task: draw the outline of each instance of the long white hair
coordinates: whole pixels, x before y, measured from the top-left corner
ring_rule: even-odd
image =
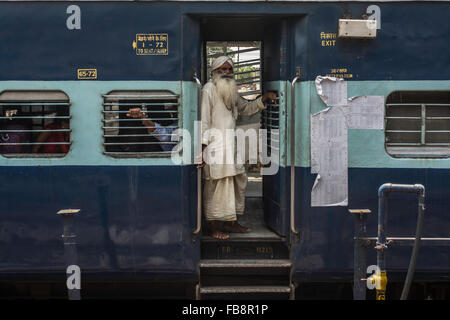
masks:
[[[212,71],[212,82],[216,87],[218,96],[223,102],[227,108],[227,109],[232,110],[236,105],[239,97],[238,94],[236,82],[233,75],[222,74],[217,71]]]

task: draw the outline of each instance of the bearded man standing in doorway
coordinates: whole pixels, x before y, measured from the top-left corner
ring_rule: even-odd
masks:
[[[208,234],[217,239],[229,239],[229,234],[225,232],[250,232],[250,229],[241,225],[237,221],[237,215],[244,214],[245,198],[245,193],[247,185],[247,178],[242,161],[236,161],[236,149],[233,134],[232,139],[228,139],[230,130],[234,132],[236,128],[236,121],[238,114],[247,115],[252,115],[266,108],[265,104],[275,99],[277,95],[271,91],[253,101],[248,101],[240,97],[238,93],[233,71],[233,60],[225,55],[214,60],[211,67],[211,78],[202,89],[201,113],[203,162],[199,167],[203,167],[203,176],[205,180],[203,196],[204,210],[208,226]],[[223,221],[223,232],[219,229],[217,221]]]

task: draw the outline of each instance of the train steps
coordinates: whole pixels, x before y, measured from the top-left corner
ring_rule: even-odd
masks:
[[[292,264],[289,258],[290,254],[284,239],[266,227],[264,223],[262,204],[262,198],[246,198],[246,213],[239,222],[251,228],[251,233],[230,233],[230,238],[225,240],[218,240],[204,234],[201,239],[201,259],[198,266],[200,278],[196,291],[196,298],[203,300],[215,299],[219,300],[262,299],[272,300],[285,299],[294,299],[294,290],[291,280],[291,270]]]
[[[292,264],[289,258],[289,250],[282,238],[274,234],[263,237],[256,227],[252,233],[253,237],[249,237],[250,234],[232,234],[228,240],[219,240],[206,236],[202,237],[201,250],[201,259],[198,267],[200,276],[195,298],[203,300],[216,299],[220,300],[261,299],[273,300],[284,299],[294,299],[294,289],[291,283],[291,270]],[[249,225],[254,229],[254,225]]]
[[[196,298],[200,300],[240,300],[265,299],[269,300],[294,299],[294,290],[290,280],[290,273],[292,264],[289,259],[204,259],[199,262],[200,281],[196,291]]]
[[[207,300],[236,300],[245,299],[249,300],[258,299],[276,300],[281,299],[294,299],[294,287],[291,281],[291,270],[292,264],[289,258],[290,254],[284,238],[275,233],[266,226],[264,220],[264,212],[262,194],[262,180],[259,174],[250,174],[246,193],[245,214],[238,217],[238,222],[251,228],[251,233],[230,233],[230,238],[225,240],[214,239],[205,232],[201,239],[201,259],[198,266],[200,278],[196,290],[196,299]],[[205,224],[203,231],[208,227]]]

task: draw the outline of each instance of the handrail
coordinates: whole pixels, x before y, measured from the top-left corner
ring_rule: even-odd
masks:
[[[301,75],[300,73],[300,69],[297,69],[296,76],[293,80],[291,84],[291,129],[290,133],[291,137],[291,146],[290,150],[291,154],[291,188],[290,203],[291,207],[290,216],[291,232],[298,236],[298,232],[295,228],[295,168],[295,89],[295,83],[299,80]]]
[[[201,229],[201,223],[202,201],[201,178],[201,176],[202,168],[197,168],[197,225],[196,229],[192,233],[194,236],[200,233]],[[197,121],[201,121],[201,83],[198,77],[197,78],[197,73],[195,73],[193,78],[197,85],[197,96],[198,100],[197,117]],[[202,150],[201,146],[200,145],[200,150]],[[193,142],[196,143],[198,142]]]

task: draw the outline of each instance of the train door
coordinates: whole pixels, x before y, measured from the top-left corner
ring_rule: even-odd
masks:
[[[291,243],[299,234],[301,212],[296,210],[299,197],[307,191],[298,171],[299,168],[309,156],[309,147],[306,142],[306,133],[309,129],[307,125],[309,118],[307,105],[309,97],[308,87],[300,83],[307,71],[306,18],[305,14],[281,18],[277,23],[266,26],[264,33],[264,64],[265,68],[264,77],[264,87],[266,91],[277,91],[279,99],[276,104],[270,106],[263,114],[263,122],[268,133],[267,143],[271,152],[275,152],[278,159],[279,168],[275,174],[267,174],[263,176],[263,193],[266,224],[278,234],[286,238],[286,243]]]
[[[261,168],[264,162],[259,156],[260,146],[258,142],[259,137],[266,145],[267,141],[267,136],[259,136],[261,130],[266,130],[263,121],[263,114],[267,114],[266,110],[252,115],[238,115],[236,122],[236,137],[237,149],[243,153],[244,165],[247,177],[247,185],[245,199],[245,214],[237,217],[240,224],[251,228],[252,232],[248,237],[258,237],[274,233],[264,224],[264,215],[262,195],[262,181]],[[204,63],[208,77],[211,73],[211,63],[217,57],[226,55],[232,58],[234,63],[234,76],[236,83],[238,92],[240,97],[248,101],[254,100],[261,95],[262,91],[263,68],[262,63],[262,41],[256,40],[235,40],[231,41],[206,41],[204,46],[205,52],[204,56],[206,60]],[[237,137],[240,133],[244,137]],[[242,145],[245,148],[239,149]]]
[[[289,243],[288,222],[288,204],[289,197],[287,163],[287,151],[288,146],[287,142],[288,134],[287,130],[288,96],[288,87],[286,83],[286,79],[289,65],[288,61],[289,57],[288,28],[286,19],[282,19],[278,23],[267,25],[264,34],[264,90],[277,92],[278,98],[275,103],[269,104],[267,109],[262,112],[262,127],[265,131],[267,135],[263,147],[267,149],[268,159],[263,177],[263,185],[264,219],[267,226],[279,235],[285,238]]]
[[[290,234],[289,185],[289,147],[288,122],[290,86],[289,78],[296,73],[290,61],[291,42],[290,35],[291,19],[272,15],[243,17],[234,16],[186,16],[184,29],[191,31],[183,37],[185,50],[189,49],[191,54],[183,57],[184,79],[190,79],[193,86],[197,80],[198,89],[208,81],[210,76],[209,65],[214,57],[226,54],[233,57],[235,78],[241,85],[241,95],[249,99],[268,91],[275,91],[278,97],[262,112],[252,117],[241,117],[237,123],[237,128],[250,129],[257,129],[259,137],[257,163],[246,162],[248,180],[244,216],[238,216],[238,222],[253,229],[250,233],[231,233],[229,240],[211,238],[203,224],[200,236],[200,252],[198,296],[223,293],[229,290],[256,290],[255,284],[264,277],[253,278],[255,274],[264,275],[269,265],[283,274],[278,285],[284,286],[280,293],[292,296],[293,292],[290,279],[289,244],[291,240]],[[241,284],[245,283],[253,287],[229,289],[233,281]],[[248,265],[244,271],[236,263],[237,259],[247,261]],[[279,290],[273,287],[257,287],[258,292]],[[200,193],[198,193],[198,208],[202,206]],[[205,218],[198,215],[197,225]],[[199,109],[199,98],[195,106]],[[224,283],[224,273],[228,282]],[[248,153],[253,151],[250,147]]]
[[[268,91],[275,91],[278,96],[277,100],[267,105],[267,109],[262,112],[252,116],[240,116],[237,120],[237,129],[248,130],[255,130],[257,136],[256,149],[248,133],[247,140],[245,163],[248,180],[246,198],[246,212],[242,218],[243,224],[248,223],[254,232],[248,237],[271,236],[284,239],[288,233],[288,225],[286,203],[285,176],[286,142],[286,117],[287,87],[285,81],[288,64],[288,44],[287,37],[288,28],[287,21],[282,19],[268,16],[262,17],[238,17],[201,17],[200,22],[200,28],[202,53],[200,57],[201,82],[205,84],[210,78],[210,65],[213,59],[221,55],[227,55],[233,58],[235,64],[234,73],[240,94],[244,99],[251,100]]]
[[[232,55],[237,66],[234,77],[244,85],[242,96],[252,99],[256,95],[270,91],[275,91],[279,98],[273,103],[269,104],[266,110],[254,117],[241,118],[239,123],[243,128],[254,127],[259,122],[259,129],[263,134],[258,156],[258,164],[266,166],[260,175],[249,173],[249,187],[258,193],[263,200],[264,224],[272,231],[289,242],[292,234],[295,230],[295,215],[291,208],[296,204],[290,192],[294,191],[295,173],[290,164],[305,158],[307,147],[302,138],[297,133],[308,128],[300,128],[300,120],[305,114],[300,106],[304,101],[300,99],[304,88],[300,84],[299,70],[306,73],[306,36],[305,32],[306,20],[304,15],[284,17],[267,15],[242,17],[236,16],[186,16],[184,30],[191,30],[184,38],[184,46],[191,53],[184,57],[184,77],[190,79],[195,74],[203,85],[210,79],[209,65],[214,57],[224,54]],[[294,101],[298,104],[297,108],[292,107],[291,91],[294,87]],[[298,80],[296,85],[292,83],[294,79]],[[293,118],[294,110],[299,109]]]

